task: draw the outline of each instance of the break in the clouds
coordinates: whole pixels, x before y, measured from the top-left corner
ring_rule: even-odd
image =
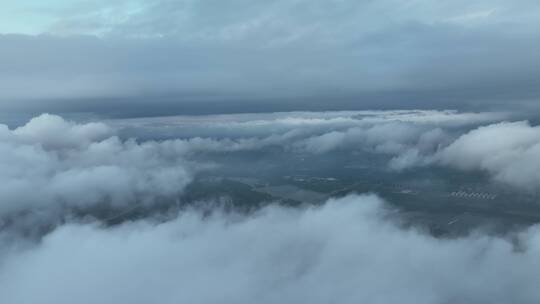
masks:
[[[537,303],[540,297],[537,285],[539,278],[540,233],[536,226],[519,235],[513,243],[507,240],[478,235],[455,239],[438,239],[413,229],[403,230],[391,220],[396,215],[383,208],[381,200],[374,196],[350,196],[340,199],[332,200],[319,207],[292,209],[270,206],[251,216],[225,214],[218,211],[207,217],[195,211],[187,211],[174,220],[164,223],[155,223],[150,220],[128,223],[112,228],[72,223],[60,227],[37,244],[20,248],[12,244],[0,257],[0,300],[5,303],[21,304],[40,303],[194,303],[407,303],[414,304],[473,303]]]
[[[448,4],[437,1],[334,1],[330,0],[226,1],[81,1],[50,1],[3,3],[0,44],[0,103],[2,110],[37,112],[42,111],[87,111],[110,115],[137,115],[194,112],[205,113],[288,110],[431,106],[437,108],[465,106],[476,100],[477,108],[522,103],[534,104],[540,95],[537,55],[540,51],[538,24],[540,8],[536,1],[454,1]],[[7,18],[23,13],[33,18]]]
[[[186,153],[205,152],[219,152],[252,151],[274,146],[297,153],[330,154],[337,151],[360,151],[385,155],[388,159],[388,169],[403,170],[420,166],[447,166],[458,169],[472,171],[476,170],[488,172],[497,181],[534,192],[540,187],[537,167],[540,132],[538,128],[525,121],[509,122],[517,116],[512,114],[491,112],[473,113],[450,111],[358,111],[354,112],[302,112],[184,117],[168,117],[109,120],[110,124],[124,136],[133,136],[137,134],[143,138],[157,138],[168,139],[180,136],[189,147]]]

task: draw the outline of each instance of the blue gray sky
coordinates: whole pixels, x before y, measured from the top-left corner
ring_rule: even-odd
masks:
[[[333,110],[379,108],[460,108],[469,109],[531,107],[540,100],[540,4],[536,1],[471,1],[385,0],[375,1],[323,0],[225,1],[209,0],[159,1],[50,0],[44,1],[29,0],[25,1],[5,1],[0,6],[0,107],[3,112],[91,112],[107,116],[137,116],[194,113],[247,112],[286,110]]]

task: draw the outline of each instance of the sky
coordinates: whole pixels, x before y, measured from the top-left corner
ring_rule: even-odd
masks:
[[[0,109],[5,113],[96,113],[103,116],[151,116],[167,114],[257,112],[284,110],[326,110],[419,108],[479,110],[509,108],[534,109],[540,95],[540,62],[537,55],[540,51],[540,4],[536,1],[468,1],[390,0],[372,1],[328,0],[218,1],[214,0],[152,1],[47,0],[43,1],[2,1],[0,14]]]

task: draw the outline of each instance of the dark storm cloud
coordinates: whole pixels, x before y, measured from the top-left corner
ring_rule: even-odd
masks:
[[[516,5],[507,1],[440,4],[434,2],[360,1],[155,1],[128,15],[108,16],[103,21],[97,14],[64,16],[49,30],[53,34],[40,36],[6,35],[0,36],[0,99],[4,110],[94,111],[117,114],[127,108],[123,115],[153,115],[174,112],[234,112],[280,110],[397,107],[466,107],[467,102],[476,101],[479,107],[504,105],[508,102],[535,100],[539,97],[540,42],[536,16],[540,10],[533,1]],[[99,37],[77,35],[99,32]]]

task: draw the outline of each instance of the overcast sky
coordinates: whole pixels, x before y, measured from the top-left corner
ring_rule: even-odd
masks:
[[[457,1],[400,0],[363,1],[343,0],[289,0],[255,1],[182,0],[178,1],[26,0],[1,3],[0,15],[0,111],[5,112],[92,112],[107,116],[138,116],[191,113],[246,112],[258,111],[387,108],[455,108],[478,109],[534,105],[540,98],[540,2],[527,0]]]

